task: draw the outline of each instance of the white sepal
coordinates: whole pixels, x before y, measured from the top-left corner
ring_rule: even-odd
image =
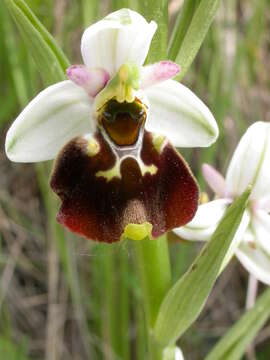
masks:
[[[267,195],[261,198],[257,201],[255,203],[257,208],[260,209],[264,210],[269,213],[270,213],[270,194]]]
[[[265,252],[267,252],[270,257],[270,215],[266,212],[263,210],[257,210],[254,214],[251,225],[255,236],[255,240]]]
[[[203,164],[202,169],[202,171],[204,178],[209,186],[214,192],[217,196],[221,198],[225,197],[225,180],[223,176],[216,169],[210,165],[206,164]]]
[[[156,30],[157,26],[154,21],[148,22],[141,15],[134,11],[127,9],[121,9],[109,15],[102,20],[92,25],[86,29],[82,37],[81,48],[82,55],[85,65],[91,68],[100,67],[106,69],[111,76],[115,75],[121,65],[125,63],[135,63],[141,66],[144,62],[148,53],[152,38]]]
[[[247,186],[251,184],[253,187],[250,199],[259,201],[262,198],[270,195],[270,124],[263,122],[257,122],[250,126],[240,141],[235,151],[229,166],[226,177],[226,191],[233,196],[237,196],[246,190]]]
[[[223,262],[222,266],[222,270],[225,268],[231,259],[235,254],[239,246],[239,244],[243,241],[246,232],[250,223],[250,215],[248,211],[245,211],[243,215],[240,223],[238,227],[232,242]]]
[[[168,347],[163,350],[163,354],[162,359],[165,360],[184,360],[184,357],[182,351],[179,347],[175,346],[171,346],[169,347]]]
[[[218,128],[215,119],[207,107],[193,92],[183,85],[173,80],[168,80],[150,87],[145,90],[150,103],[150,114],[146,124],[146,128],[153,132],[161,133],[169,138],[172,143],[178,147],[205,147],[211,145],[216,139],[218,135]]]
[[[216,229],[217,226],[224,214],[227,208],[230,203],[230,201],[226,199],[218,199],[201,205],[199,206],[195,216],[191,222],[184,226],[173,230],[177,235],[184,239],[195,241],[205,241],[209,240]]]
[[[7,134],[5,147],[8,158],[13,161],[18,162],[35,162],[53,159],[59,151],[68,141],[74,137],[94,130],[95,126],[94,120],[91,123],[91,102],[88,96],[84,90],[70,81],[63,81],[47,88],[37,95],[19,115],[12,125]]]
[[[270,257],[261,247],[257,246],[253,243],[246,242],[242,242],[236,251],[236,255],[239,260],[246,269],[246,270],[252,274],[260,281],[270,286]]]

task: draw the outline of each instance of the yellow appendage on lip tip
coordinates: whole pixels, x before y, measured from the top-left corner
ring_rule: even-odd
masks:
[[[152,224],[148,222],[145,222],[141,224],[137,224],[131,223],[126,226],[124,231],[121,237],[121,239],[128,239],[136,241],[139,241],[144,239],[147,237],[151,237],[152,229]]]

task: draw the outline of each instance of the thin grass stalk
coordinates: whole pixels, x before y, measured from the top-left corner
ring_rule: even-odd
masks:
[[[112,0],[111,3],[111,10],[114,11],[124,8],[129,8],[130,6],[130,1],[128,0]]]
[[[129,305],[128,272],[129,272],[128,257],[125,249],[122,248],[122,244],[100,244],[99,249],[100,257],[103,261],[99,261],[99,274],[104,278],[101,279],[103,286],[102,296],[103,302],[103,322],[102,326],[103,330],[103,338],[106,343],[106,358],[110,359],[116,356],[120,359],[127,360],[130,358],[129,332],[129,326],[130,312]],[[112,351],[108,351],[108,345],[111,350]]]
[[[135,313],[134,318],[135,316],[136,330],[135,345],[136,359],[141,359],[145,358],[147,341],[146,342],[147,334],[147,330],[145,325],[143,308],[142,307],[141,303],[139,303],[137,297],[135,297],[133,304],[133,309],[135,309]]]
[[[152,63],[157,61],[166,59],[167,52],[168,32],[168,0],[149,0],[147,1],[143,1],[139,2],[139,9],[142,14],[148,21],[154,20],[158,23],[158,28],[156,33],[153,38],[151,45],[150,51],[148,55],[147,62]]]
[[[84,26],[85,28],[87,27],[98,19],[100,10],[100,1],[96,0],[82,0],[81,5],[81,10],[83,21]]]
[[[29,97],[25,80],[21,67],[22,65],[20,61],[19,55],[19,51],[18,46],[15,40],[15,34],[14,29],[9,16],[2,2],[0,5],[0,18],[2,25],[4,33],[5,44],[7,52],[7,60],[9,64],[9,69],[12,77],[12,81],[14,86],[17,99],[20,106],[22,109],[28,101]]]
[[[118,313],[118,317],[115,319],[118,324],[118,332],[117,347],[116,352],[122,360],[130,360],[130,339],[129,335],[130,315],[130,305],[129,282],[129,263],[128,252],[124,247],[120,247],[117,256],[117,267],[118,279],[117,290],[116,309],[117,307],[122,310]]]
[[[188,28],[192,19],[194,13],[197,7],[197,3],[196,0],[185,0],[183,5],[180,10],[178,15],[177,16],[173,30],[168,47],[168,58],[174,61],[176,58],[183,41]]]

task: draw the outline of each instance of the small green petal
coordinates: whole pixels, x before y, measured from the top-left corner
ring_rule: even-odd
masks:
[[[123,64],[120,68],[117,74],[110,80],[106,86],[97,96],[95,100],[95,107],[97,111],[106,103],[110,100],[114,98],[121,103],[126,101],[130,103],[135,100],[134,90],[139,90],[140,71],[138,65],[134,64]]]

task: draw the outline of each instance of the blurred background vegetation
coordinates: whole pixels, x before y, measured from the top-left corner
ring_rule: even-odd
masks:
[[[11,122],[32,97],[44,86],[40,76],[42,69],[37,69],[2,0],[0,4],[0,240],[0,359],[14,360],[35,359],[57,360],[112,359],[145,359],[145,332],[141,302],[141,293],[133,263],[133,251],[126,242],[109,246],[92,243],[66,232],[56,224],[55,217],[58,204],[47,186],[51,163],[36,165],[10,163],[5,155],[4,148],[5,134]],[[198,149],[182,151],[200,182],[201,189],[209,193],[201,176],[201,163],[206,162],[211,163],[224,173],[232,153],[241,135],[249,124],[258,120],[270,121],[270,4],[269,0],[223,0],[220,4],[215,20],[191,68],[182,81],[207,103],[217,119],[221,133],[218,142],[209,149]],[[248,274],[234,259],[219,279],[200,317],[182,338],[180,344],[187,360],[200,360],[244,311]],[[80,39],[83,29],[110,11],[119,8],[119,1],[93,0],[27,0],[26,2],[50,32],[54,35],[72,63],[81,63],[80,52]],[[179,243],[170,235],[174,281],[182,274],[193,259],[200,245],[192,243]],[[270,360],[270,323],[256,337],[256,352],[258,360]],[[170,30],[183,4],[181,0],[171,0],[169,4]],[[138,9],[143,1],[129,0],[120,2],[134,9]],[[247,359],[255,359],[251,353]]]

